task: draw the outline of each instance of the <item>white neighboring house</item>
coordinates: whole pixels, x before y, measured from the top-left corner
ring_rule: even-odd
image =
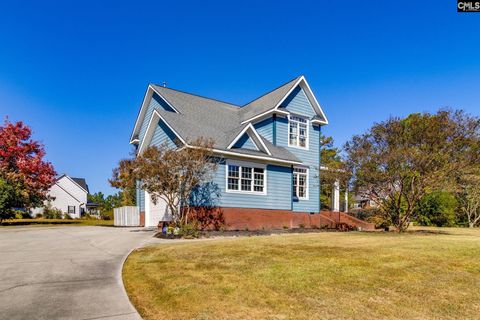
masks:
[[[73,218],[80,218],[81,216],[86,210],[91,211],[92,207],[96,207],[96,204],[92,203],[88,203],[87,197],[89,193],[88,186],[84,178],[72,178],[65,174],[63,174],[57,178],[55,183],[48,192],[49,197],[53,200],[50,201],[52,207],[59,209],[64,213],[68,213]],[[35,208],[32,212],[33,216],[43,213],[43,208]],[[44,204],[48,204],[47,200]]]

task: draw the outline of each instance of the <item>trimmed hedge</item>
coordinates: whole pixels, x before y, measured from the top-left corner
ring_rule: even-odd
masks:
[[[10,220],[5,220],[0,223],[1,226],[18,226],[23,225],[42,224],[73,224],[82,223],[82,221],[80,220],[55,219],[54,219],[14,219]]]

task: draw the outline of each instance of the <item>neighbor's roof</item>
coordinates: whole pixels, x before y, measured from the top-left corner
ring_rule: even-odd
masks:
[[[279,104],[294,87],[304,78],[300,76],[250,102],[243,106],[217,100],[153,84],[149,87],[170,105],[177,112],[166,111],[160,108],[155,109],[158,114],[175,132],[183,141],[191,141],[200,137],[211,138],[214,142],[214,149],[246,155],[267,157],[295,162],[302,162],[285,148],[274,145],[263,137],[259,136],[271,155],[258,151],[247,149],[228,149],[229,145],[249,124],[250,119],[275,109],[285,112],[284,108],[278,108]],[[132,142],[138,138],[139,124],[144,116],[145,100],[132,135]],[[149,121],[148,118],[142,121]]]
[[[77,178],[71,177],[71,179],[77,183],[79,185],[85,190],[88,192],[89,192],[88,186],[85,179],[83,178]]]
[[[71,180],[78,185],[88,193],[89,193],[88,185],[87,184],[85,179],[83,178],[75,178],[71,177],[64,173],[58,176],[57,175],[56,181],[58,181],[64,177],[65,177]]]

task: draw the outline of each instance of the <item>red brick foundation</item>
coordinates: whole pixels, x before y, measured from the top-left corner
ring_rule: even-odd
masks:
[[[140,226],[144,227],[145,225],[145,212],[140,212],[139,215]]]
[[[252,230],[271,229],[294,228],[302,227],[309,228],[335,228],[335,222],[327,217],[322,216],[318,213],[313,214],[302,212],[294,212],[286,210],[275,210],[248,208],[221,208],[205,209],[201,207],[191,209],[195,212],[192,216],[199,220],[203,228],[208,229],[217,229],[222,228],[228,230]]]
[[[197,207],[195,208],[189,208],[193,211],[190,217],[200,222],[202,229],[213,230],[223,229],[230,230],[251,230],[272,229],[295,228],[303,227],[306,228],[337,228],[338,224],[345,224],[351,227],[356,228],[360,227],[363,230],[375,230],[374,224],[363,221],[342,212],[323,211],[312,214],[304,212],[294,212],[287,210],[275,210],[248,208],[215,208]]]

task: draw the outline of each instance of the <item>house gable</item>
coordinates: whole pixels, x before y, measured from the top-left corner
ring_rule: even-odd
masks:
[[[162,110],[174,112],[174,111],[166,102],[166,101],[161,98],[157,93],[153,92],[151,98],[150,96],[149,100],[145,113],[145,115],[142,121],[139,132],[138,137],[138,138],[141,142],[144,137],[146,132],[149,122],[154,110]]]
[[[83,204],[81,200],[80,200],[71,193],[70,193],[64,185],[63,188],[60,184],[56,183],[51,187],[49,191],[49,195],[53,200],[54,201],[59,201],[68,202],[73,205]],[[61,211],[65,211],[65,206],[63,206]]]
[[[151,100],[150,105],[160,110],[163,110],[171,112],[175,112],[175,111],[171,106],[170,104],[169,104],[155,92],[153,92]]]
[[[262,138],[255,129],[251,123],[247,124],[242,130],[233,140],[230,144],[229,143],[228,149],[232,149],[238,142],[242,137],[243,139],[246,133],[253,145],[254,144],[256,148],[252,150],[257,150],[267,154],[271,156],[272,155]]]
[[[157,124],[151,139],[149,146],[154,146],[158,147],[166,143],[169,147],[173,147],[177,146],[176,140],[177,141],[178,140],[176,137],[175,133],[166,125],[164,121],[160,120],[159,120]]]
[[[255,150],[259,150],[257,146],[253,140],[249,135],[248,133],[244,133],[233,146],[232,148],[241,148]]]
[[[173,142],[172,146],[175,145],[179,146],[180,144],[186,145],[186,143],[172,128],[162,117],[158,111],[154,110],[151,116],[145,133],[139,145],[137,152],[139,154],[141,154],[145,148],[151,145],[153,138],[155,138],[155,145],[158,146],[167,141]]]
[[[88,192],[71,178],[68,175],[64,174],[57,179],[56,184],[80,201],[82,201],[87,198],[86,197],[88,193]]]
[[[304,76],[301,76],[283,86],[276,89],[247,105],[241,109],[245,109],[243,124],[251,122],[258,122],[274,114],[283,115],[288,115],[289,112],[283,107],[286,100],[292,97],[292,93],[298,93],[300,88],[303,92],[303,94],[309,102],[313,110],[313,114],[314,118],[313,123],[319,125],[324,125],[329,123],[321,107],[313,93]],[[251,112],[253,108],[255,112]],[[285,92],[286,91],[289,87],[289,91]],[[280,96],[281,98],[277,100]]]
[[[155,109],[168,111],[175,112],[179,113],[174,107],[157,92],[152,85],[149,85],[146,92],[138,115],[135,124],[130,140],[130,143],[136,143],[141,142],[143,138],[146,130],[148,126],[148,122],[152,114]]]
[[[305,92],[300,86],[297,86],[283,102],[281,106],[291,113],[300,115],[305,116],[310,118],[315,117],[316,113]]]

